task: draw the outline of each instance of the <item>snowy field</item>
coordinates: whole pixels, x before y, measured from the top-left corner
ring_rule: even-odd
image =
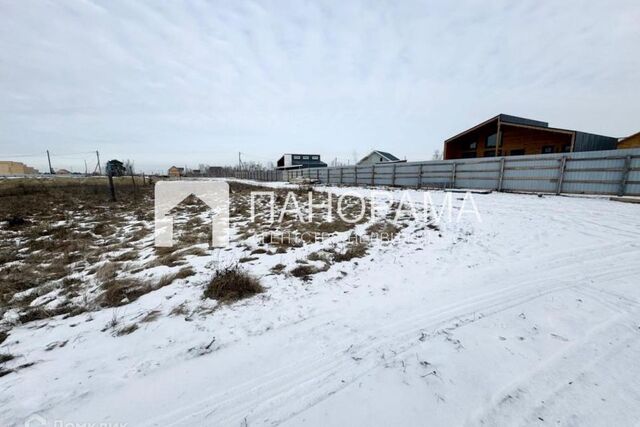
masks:
[[[79,314],[19,322],[19,307],[5,310],[3,322],[12,327],[0,348],[0,353],[15,355],[5,368],[28,365],[0,377],[0,426],[20,426],[35,414],[33,425],[63,423],[107,423],[134,426],[325,426],[329,425],[382,426],[520,425],[637,426],[640,418],[640,206],[601,199],[492,193],[472,196],[482,221],[468,212],[456,222],[464,194],[453,194],[453,219],[430,229],[421,221],[405,219],[392,241],[372,241],[363,255],[344,262],[325,262],[314,254],[344,250],[347,237],[366,233],[367,222],[337,233],[329,242],[311,243],[281,251],[255,251],[259,246],[242,221],[232,221],[232,250],[191,251],[180,264],[148,266],[153,236],[146,236],[138,248],[140,260],[126,258],[127,274],[163,276],[189,268],[191,274],[176,277],[167,285],[154,287],[130,302],[112,307],[103,305]],[[242,259],[242,267],[259,279],[266,291],[228,305],[203,300],[202,291],[216,269]],[[301,278],[289,273],[298,265],[310,266],[310,274]],[[54,301],[57,289],[29,303]],[[406,192],[416,203],[424,200],[422,191]],[[442,203],[446,193],[432,192],[435,205]],[[323,191],[341,194],[350,189],[319,187]],[[93,288],[84,295],[78,290],[78,300],[91,298]],[[89,290],[94,276],[86,276]]]

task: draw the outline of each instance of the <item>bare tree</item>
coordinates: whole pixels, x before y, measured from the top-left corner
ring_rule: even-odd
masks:
[[[433,154],[432,156],[432,160],[441,160],[443,159],[442,152],[441,154],[440,150],[436,149]]]

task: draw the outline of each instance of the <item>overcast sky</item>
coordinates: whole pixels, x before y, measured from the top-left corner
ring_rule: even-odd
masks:
[[[133,159],[140,170],[164,170],[173,164],[197,167],[200,162],[212,165],[236,163],[239,150],[246,161],[273,162],[284,152],[318,152],[327,163],[335,158],[347,162],[376,148],[410,160],[427,160],[446,138],[500,112],[547,121],[554,126],[622,137],[640,130],[640,3],[636,1],[328,1],[225,1],[46,1],[0,0],[0,159],[13,158],[45,170],[45,149],[52,151],[54,166],[84,170],[84,158],[92,169],[95,157],[84,153],[99,149],[103,158]]]

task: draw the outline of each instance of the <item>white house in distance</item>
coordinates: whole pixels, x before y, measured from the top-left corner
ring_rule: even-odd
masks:
[[[393,163],[406,162],[406,160],[400,160],[395,156],[387,152],[375,150],[360,160],[356,165],[369,165],[381,163]]]

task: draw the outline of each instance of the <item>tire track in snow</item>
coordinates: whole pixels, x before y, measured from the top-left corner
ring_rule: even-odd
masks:
[[[148,425],[169,425],[187,424],[205,416],[211,416],[206,420],[225,425],[234,421],[240,422],[247,415],[262,421],[258,416],[278,408],[278,403],[296,401],[305,403],[302,408],[288,410],[278,418],[270,421],[276,423],[293,416],[337,391],[379,365],[379,361],[367,361],[361,364],[355,363],[344,349],[348,342],[343,341],[334,346],[335,351],[323,357],[313,357],[271,372],[223,392],[162,415],[149,421]],[[572,268],[560,275],[569,260],[589,262],[587,272],[596,269],[598,273],[589,277],[601,277],[610,280],[627,276],[631,273],[640,273],[640,266],[619,270],[610,262],[602,262],[612,258],[620,260],[625,256],[636,255],[629,248],[617,243],[615,252],[603,255],[609,248],[599,247],[587,256],[582,252],[573,251],[557,262],[556,268],[548,268],[542,276],[532,280],[525,280],[520,284],[476,295],[433,311],[418,313],[372,331],[366,335],[378,337],[386,334],[386,338],[366,339],[351,347],[360,351],[356,354],[370,354],[381,347],[400,347],[406,337],[416,339],[419,332],[468,314],[513,305],[554,292],[573,287],[573,283],[563,286],[554,285],[548,286],[549,281],[556,283],[575,278],[576,273]],[[352,381],[336,384],[332,381],[342,376],[350,377]]]
[[[640,334],[629,325],[640,313],[636,305],[636,310],[622,312],[611,318],[592,327],[584,337],[572,343],[569,347],[547,359],[535,371],[529,371],[496,394],[488,407],[483,407],[467,420],[466,425],[527,425],[539,419],[538,413],[542,412],[549,402],[553,403],[553,398],[567,392],[576,379],[583,377],[586,373],[593,372],[598,364],[606,366],[611,360],[629,350],[632,344],[637,347],[640,342]],[[611,339],[614,335],[617,341],[614,345]],[[608,343],[607,347],[601,343]]]

